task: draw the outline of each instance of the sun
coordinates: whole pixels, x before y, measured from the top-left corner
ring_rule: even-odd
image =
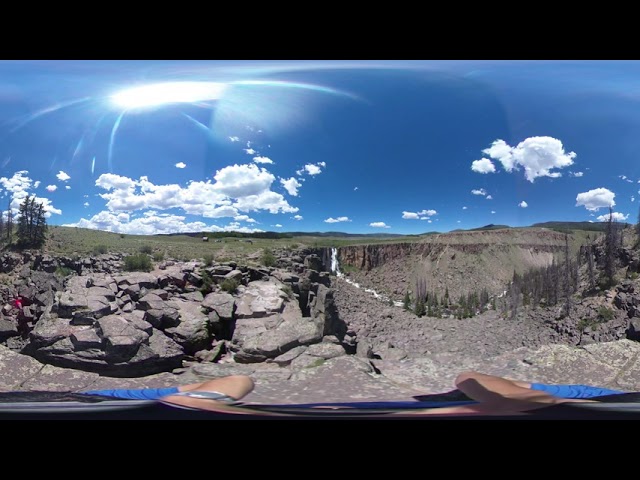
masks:
[[[218,100],[222,95],[227,85],[223,83],[211,82],[181,81],[179,82],[168,82],[144,85],[126,89],[118,92],[111,96],[110,99],[116,106],[127,109],[145,108],[161,106],[167,104],[200,102],[210,100]]]

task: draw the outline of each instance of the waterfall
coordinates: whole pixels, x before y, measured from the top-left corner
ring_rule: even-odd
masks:
[[[331,270],[337,277],[342,279],[348,283],[360,289],[361,287],[358,283],[353,281],[347,277],[340,271],[339,266],[339,262],[337,256],[337,248],[331,248]],[[370,293],[377,299],[385,302],[385,303],[389,302],[389,298],[387,296],[378,294],[375,290],[371,289],[365,288],[365,292]],[[395,301],[394,304],[396,306],[403,306],[403,302]]]
[[[332,248],[331,251],[331,272],[336,274],[337,277],[341,277],[344,275],[340,272],[339,268],[339,264],[337,256],[337,248]]]

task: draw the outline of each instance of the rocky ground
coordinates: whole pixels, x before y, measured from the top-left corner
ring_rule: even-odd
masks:
[[[282,252],[275,267],[258,269],[230,263],[207,266],[199,262],[165,262],[150,273],[122,273],[122,257],[115,255],[84,259],[70,265],[74,273],[64,278],[52,273],[69,260],[13,254],[0,257],[0,270],[5,280],[0,292],[6,303],[0,315],[0,390],[71,390],[184,384],[232,374],[250,374],[256,381],[256,390],[245,399],[250,402],[300,402],[402,399],[451,389],[456,375],[467,368],[530,381],[594,384],[626,390],[640,390],[640,344],[636,341],[639,331],[640,301],[638,280],[628,280],[599,295],[574,299],[571,315],[564,318],[561,307],[522,311],[512,319],[492,310],[468,319],[421,317],[374,298],[371,294],[325,272],[327,259],[310,250]],[[19,313],[8,302],[18,293],[28,298],[30,303]],[[614,312],[611,319],[593,321],[604,304]],[[233,278],[240,284],[232,293],[222,290],[222,283]],[[209,293],[201,294],[205,280],[213,282]]]

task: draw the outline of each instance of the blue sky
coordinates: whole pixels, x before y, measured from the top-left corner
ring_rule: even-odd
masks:
[[[546,221],[599,221],[612,204],[618,220],[636,221],[640,196],[640,103],[640,62],[634,61],[297,61],[0,61],[0,208],[15,210],[26,195],[35,195],[46,207],[49,223],[141,234],[210,230],[319,231],[417,233],[479,227],[490,223],[523,226]]]

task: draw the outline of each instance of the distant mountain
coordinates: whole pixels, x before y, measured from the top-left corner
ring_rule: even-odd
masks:
[[[302,236],[325,237],[338,237],[361,238],[388,238],[405,237],[416,236],[418,235],[401,234],[383,233],[361,234],[355,234],[340,232],[285,232],[289,235],[296,237]]]
[[[565,222],[552,221],[548,222],[538,223],[532,225],[531,227],[545,228],[562,231],[569,230],[579,230],[605,232],[606,228],[607,222]],[[629,223],[614,222],[615,228],[624,228],[630,225]]]
[[[487,230],[504,229],[513,228],[507,225],[498,225],[490,224],[485,226],[472,229],[468,229],[467,231],[478,231]]]

